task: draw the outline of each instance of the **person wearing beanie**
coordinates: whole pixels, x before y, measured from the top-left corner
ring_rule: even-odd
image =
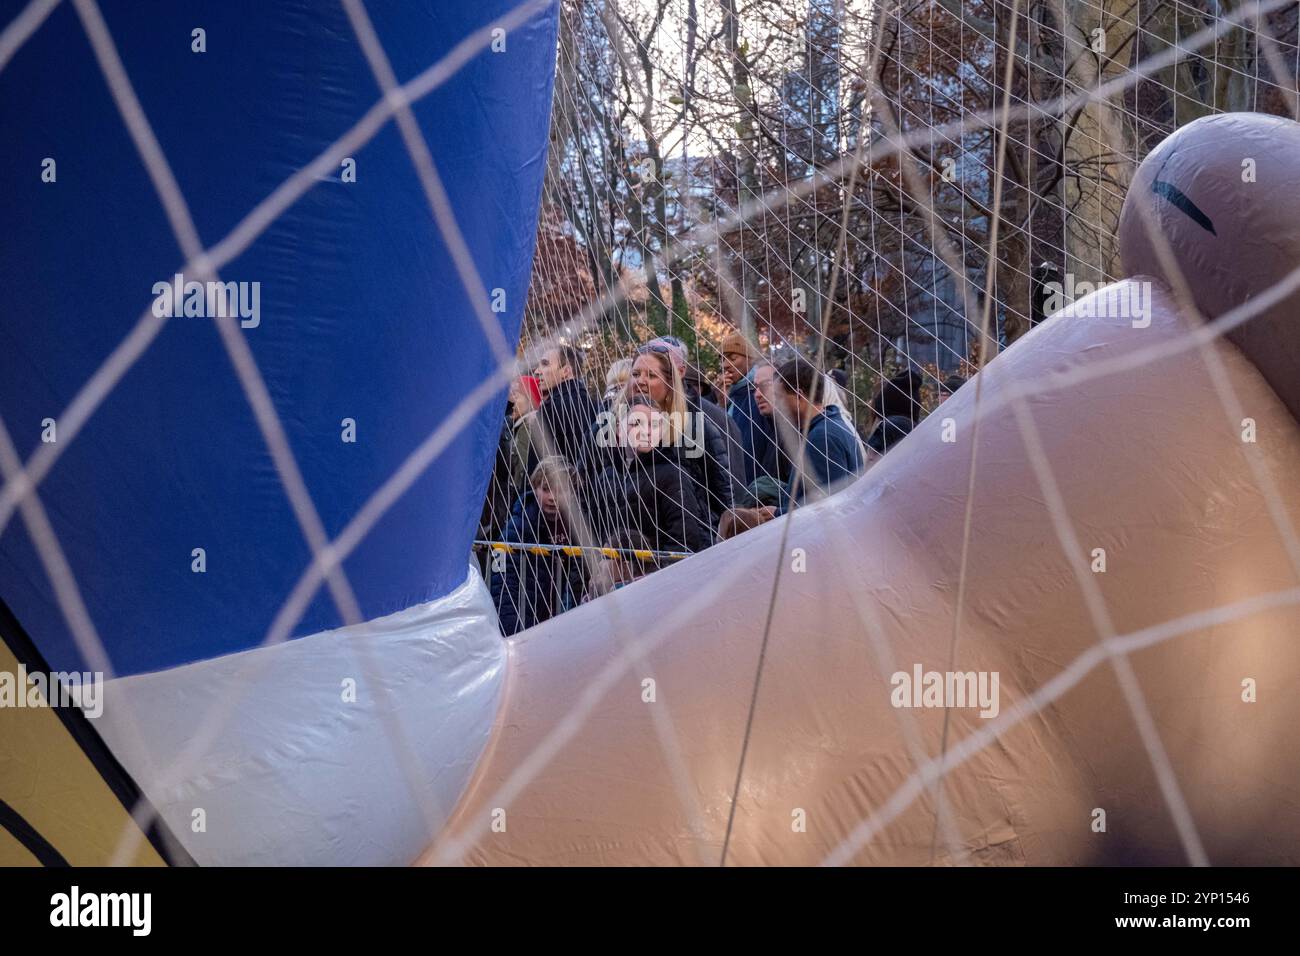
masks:
[[[760,357],[759,353],[755,346],[738,331],[732,330],[723,337],[721,348],[723,367],[724,383],[728,388],[745,375]]]
[[[728,390],[727,414],[735,424],[737,433],[739,462],[734,469],[739,475],[741,487],[748,487],[759,477],[769,473],[764,464],[775,461],[776,437],[775,425],[771,417],[763,414],[758,405],[755,371],[762,362],[759,351],[739,332],[733,331],[723,337],[722,349],[723,381]]]
[[[524,412],[517,409],[515,413],[517,417],[529,411],[535,411],[541,404],[540,384],[537,378],[531,375],[520,376],[512,385],[511,402],[512,406],[526,405]]]
[[[935,382],[933,387],[931,400],[926,405],[926,413],[931,412],[945,402],[965,381],[955,373]]]
[[[721,396],[714,384],[702,369],[694,365],[689,365],[683,376],[683,382],[686,387],[721,408]]]

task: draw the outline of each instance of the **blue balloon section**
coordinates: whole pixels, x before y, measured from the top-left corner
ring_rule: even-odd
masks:
[[[61,456],[38,491],[116,672],[131,675],[256,646],[310,560],[310,552],[213,320],[178,314],[163,329]],[[253,352],[328,535],[335,536],[414,450],[494,368],[493,357],[394,122],[354,153],[355,182],[339,167],[323,177],[220,274],[259,293],[257,314],[241,332]],[[72,4],[61,4],[0,74],[0,413],[24,461],[35,452],[72,399],[150,307],[157,283],[171,281],[184,258]],[[310,2],[131,2],[100,4],[128,74],[206,245],[218,243],[254,206],[359,120],[382,96],[341,5]],[[414,109],[485,287],[503,290],[506,311],[496,315],[510,344],[517,339],[528,284],[544,165],[555,50],[556,9],[553,5],[506,35],[504,51],[483,50]],[[373,618],[442,596],[463,582],[498,431],[502,396],[489,403],[371,531],[343,566],[366,618]],[[399,80],[408,81],[514,5],[500,0],[369,4],[370,15]],[[22,518],[16,512],[0,539],[0,594],[54,669],[84,667]],[[323,589],[293,631],[297,637],[343,623]],[[6,26],[27,4],[0,2]],[[355,421],[355,441],[345,441],[345,420]],[[206,570],[195,571],[195,549],[202,549]],[[198,28],[207,50],[194,52]]]

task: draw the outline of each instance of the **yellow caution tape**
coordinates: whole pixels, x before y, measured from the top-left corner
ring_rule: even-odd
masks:
[[[605,547],[585,547],[569,545],[546,545],[538,543],[525,543],[477,540],[472,543],[475,550],[490,550],[505,553],[521,552],[542,555],[550,553],[560,553],[570,557],[580,557],[585,553],[597,554],[607,558],[616,558],[622,556],[630,556],[642,561],[676,561],[690,556],[691,552],[674,552],[643,549],[620,549]]]

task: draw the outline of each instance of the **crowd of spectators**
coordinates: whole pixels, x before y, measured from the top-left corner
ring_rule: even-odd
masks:
[[[734,332],[723,339],[720,384],[690,365],[684,343],[670,336],[654,339],[607,367],[601,392],[592,393],[582,351],[567,344],[547,349],[530,373],[513,381],[479,529],[480,540],[502,543],[481,553],[504,634],[513,634],[626,584],[688,554],[702,550],[831,493],[860,474],[912,429],[921,415],[921,375],[910,371],[885,381],[869,404],[873,422],[863,438],[848,417],[843,372],[826,373],[800,354],[773,365],[744,337]],[[940,398],[961,383],[950,379],[937,390]]]

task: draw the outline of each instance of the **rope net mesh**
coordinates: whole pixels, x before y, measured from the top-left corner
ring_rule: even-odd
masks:
[[[799,354],[828,374],[823,404],[837,406],[868,467],[984,364],[1057,309],[1122,275],[1116,230],[1129,176],[1147,152],[1182,124],[1216,112],[1251,111],[1297,116],[1297,6],[1290,3],[1010,0],[873,3],[862,0],[564,0],[561,9],[549,158],[520,353],[525,376],[552,343],[572,346],[583,382],[607,428],[586,421],[590,406],[568,404],[539,441],[534,399],[515,395],[480,529],[480,539],[523,538],[545,545],[561,525],[511,513],[530,493],[529,473],[542,454],[575,455],[572,432],[588,429],[623,452],[573,462],[581,503],[561,533],[568,543],[609,548],[611,535],[630,531],[638,548],[697,551],[680,513],[707,509],[712,540],[753,525],[720,516],[716,471],[730,476],[730,505],[747,508],[776,504],[795,470],[809,486],[818,484],[818,454],[779,401],[762,423],[776,446],[757,449],[736,377]],[[621,457],[637,460],[617,430],[629,400],[650,390],[627,377],[640,349],[665,335],[680,343],[686,413],[742,427],[726,441],[700,441],[704,468],[681,468],[681,482],[628,474]],[[508,562],[503,554],[481,563],[488,578],[509,573],[515,601],[545,604],[530,624],[610,589],[603,565],[572,554]],[[653,406],[672,410],[672,371],[663,370]],[[737,368],[724,354],[738,338],[753,348]],[[521,585],[517,572],[528,563],[548,594]],[[623,466],[622,481],[599,480],[612,463]]]
[[[856,0],[562,0],[550,148],[533,274],[520,349],[421,445],[334,540],[326,540],[251,356],[235,336],[224,336],[314,557],[266,636],[266,646],[283,641],[323,583],[349,623],[358,618],[341,562],[477,410],[513,380],[529,440],[519,456],[508,443],[488,492],[478,550],[488,556],[527,553],[544,561],[550,597],[527,613],[540,620],[713,542],[736,507],[794,507],[829,471],[808,466],[811,422],[768,400],[778,450],[772,459],[722,457],[691,421],[657,417],[688,409],[683,372],[728,415],[740,352],[752,372],[764,361],[781,366],[780,383],[757,387],[766,400],[797,391],[833,409],[854,441],[836,451],[860,473],[924,415],[1075,291],[1119,278],[1116,226],[1130,172],[1154,145],[1178,127],[1212,113],[1249,110],[1300,118],[1297,6],[1292,0],[1187,3],[1167,0],[869,3]],[[77,12],[184,251],[186,272],[214,277],[326,171],[491,42],[492,23],[399,89],[360,0],[343,4],[386,96],[378,109],[291,177],[214,247],[200,249],[178,189],[93,0],[76,0]],[[37,495],[44,475],[161,329],[146,313],[61,416],[61,441],[21,461],[0,421],[0,530],[20,510],[86,658],[110,676],[112,669]],[[1121,636],[1074,662],[1007,717],[924,761],[888,803],[854,830],[827,862],[844,862],[947,771],[1076,685],[1098,662],[1198,628],[1300,600],[1295,588]],[[597,442],[598,419],[562,419],[534,430],[532,416],[570,385],[552,373],[559,364],[587,386],[593,413],[612,412],[614,441]],[[1205,856],[1156,739],[1142,738],[1190,861]],[[0,70],[58,4],[35,0],[0,33]],[[649,480],[649,501],[628,492],[647,484],[627,462],[658,442],[664,428],[682,452],[644,463],[678,477],[673,488]],[[186,781],[238,702],[232,694],[165,778]],[[125,862],[157,814],[142,800],[113,858]],[[538,15],[547,5],[531,0],[494,23],[508,29]],[[544,746],[552,755],[584,717],[581,703]],[[784,372],[800,354],[821,378]],[[606,376],[625,361],[633,388]],[[411,745],[393,725],[394,746],[407,759]],[[460,264],[467,287],[482,287],[470,264]],[[1036,458],[1035,467],[1050,488],[1050,465]],[[418,776],[403,758],[408,785],[419,790]],[[519,422],[511,415],[502,436],[513,440]],[[571,447],[573,434],[592,438],[586,450]],[[1129,706],[1145,715],[1139,689]],[[735,478],[771,477],[768,487]],[[542,383],[516,382],[536,370]]]

